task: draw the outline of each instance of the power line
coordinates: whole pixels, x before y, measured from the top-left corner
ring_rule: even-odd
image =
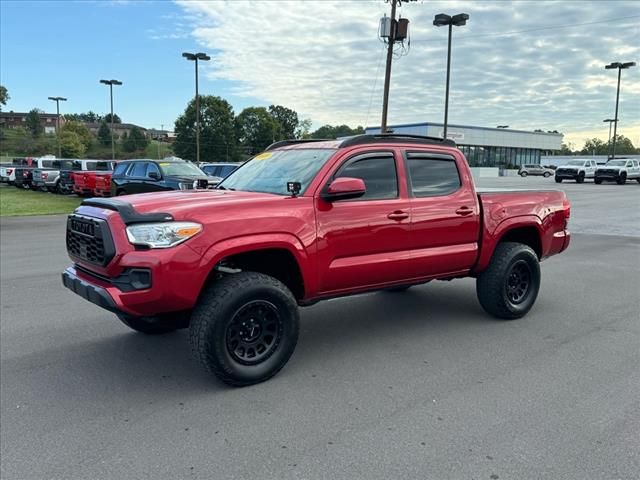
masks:
[[[505,36],[538,31],[558,29],[562,29],[599,24],[608,23],[620,20],[625,20],[640,17],[640,15],[631,15],[624,17],[618,17],[597,21],[572,24],[568,25],[564,24],[553,25],[522,30],[498,33],[492,33],[469,35],[460,35],[458,42],[468,38],[477,38],[488,37]],[[412,42],[438,42],[442,39],[437,39],[413,39]],[[625,28],[625,26],[617,26],[617,28]],[[629,25],[627,26],[636,27],[639,25]]]

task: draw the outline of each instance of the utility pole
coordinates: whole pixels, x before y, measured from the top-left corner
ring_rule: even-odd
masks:
[[[111,116],[110,120],[111,128],[111,138],[112,156],[112,160],[115,161],[115,152],[114,129],[114,123],[113,100],[113,85],[122,85],[121,81],[113,79],[110,80],[100,80],[100,83],[107,85],[109,85],[110,89],[110,98]]]
[[[392,63],[395,32],[395,17],[398,0],[390,0],[391,4],[391,14],[390,21],[391,29],[388,39],[386,64],[383,97],[383,103],[381,125],[380,133],[383,134],[387,132],[387,126],[388,106],[390,83],[391,69]]]
[[[616,100],[614,120],[614,128],[613,139],[612,154],[611,159],[615,159],[616,149],[617,133],[618,115],[619,97],[620,91],[621,73],[622,69],[627,69],[637,65],[635,62],[627,62],[623,63],[619,62],[613,62],[613,63],[606,65],[604,69],[618,69],[617,87]]]
[[[61,158],[61,153],[60,130],[60,116],[59,101],[67,101],[67,98],[61,97],[57,97],[48,97],[48,99],[56,102],[56,109],[57,113],[56,122],[56,134],[58,146],[58,158]]]
[[[161,124],[160,138],[157,141],[157,150],[158,160],[160,160],[160,139],[162,139],[163,131],[164,124]]]

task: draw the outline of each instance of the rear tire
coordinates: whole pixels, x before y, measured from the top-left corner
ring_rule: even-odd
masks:
[[[479,302],[486,312],[500,319],[509,320],[520,318],[528,313],[535,302],[539,291],[541,278],[538,258],[534,251],[527,245],[511,242],[505,242],[498,245],[495,250],[488,268],[477,277],[476,289]]]
[[[544,178],[548,178],[551,174],[549,172],[545,172],[543,175]]]
[[[639,184],[640,182],[640,177],[636,178],[636,180]]]
[[[190,330],[192,352],[205,369],[213,373],[223,382],[232,386],[246,386],[262,382],[272,377],[282,369],[291,356],[297,343],[299,328],[299,314],[295,298],[287,287],[275,278],[257,272],[242,272],[224,277],[205,288],[196,307],[193,311]]]
[[[594,183],[599,185],[602,184],[603,180],[599,178],[595,177],[597,178],[594,178]]]
[[[576,183],[582,184],[583,182],[584,184],[585,176],[584,172],[580,172],[576,178]]]
[[[555,182],[558,183],[562,183],[562,181],[563,179],[556,176],[555,178]]]
[[[520,176],[524,178],[525,177],[529,174],[525,171],[526,172],[522,172],[521,171]]]
[[[118,318],[128,327],[138,332],[151,335],[155,335],[169,333],[181,328],[186,328],[189,323],[188,315],[179,313],[146,317],[132,317],[124,315],[118,315]]]
[[[618,185],[622,185],[626,183],[626,178],[627,176],[625,172],[624,172],[620,174],[616,181],[616,182]]]
[[[116,196],[121,196],[126,195],[126,192],[123,190],[118,190],[116,194]]]

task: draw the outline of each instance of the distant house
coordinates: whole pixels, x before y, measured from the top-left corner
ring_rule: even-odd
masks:
[[[9,128],[26,127],[26,120],[29,112],[15,112],[11,111],[9,112],[0,112],[0,128]],[[41,124],[44,129],[44,133],[49,134],[56,134],[57,118],[57,114],[40,113],[39,115]],[[64,116],[60,115],[60,127],[64,126]]]
[[[148,129],[147,132],[149,138],[160,141],[170,143],[175,139],[175,133],[171,131],[155,129]]]
[[[147,129],[143,127],[136,125],[128,123],[115,123],[113,126],[113,131],[116,136],[121,137],[126,133],[128,136],[134,127],[138,128],[144,135],[148,137],[149,133]],[[99,129],[101,125],[101,122],[84,122],[85,127],[87,127],[93,134],[97,135]],[[111,129],[111,126],[108,122],[107,124]]]

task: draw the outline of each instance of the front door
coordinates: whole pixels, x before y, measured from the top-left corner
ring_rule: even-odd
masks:
[[[398,179],[403,178],[402,166],[391,150],[352,156],[341,163],[327,182],[339,177],[350,177],[361,178],[366,186],[366,194],[356,199],[327,202],[319,197],[315,198],[318,241],[318,268],[320,293],[325,294],[358,287],[366,288],[390,282],[411,278],[411,255],[408,248],[410,223],[409,204],[405,187]]]

